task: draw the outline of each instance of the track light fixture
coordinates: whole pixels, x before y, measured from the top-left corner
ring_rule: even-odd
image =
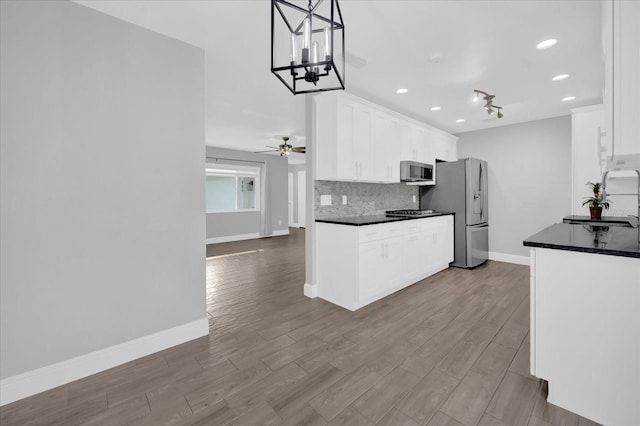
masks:
[[[502,107],[493,104],[493,100],[495,97],[495,95],[491,95],[483,91],[479,90],[474,90],[474,96],[473,101],[478,102],[482,94],[482,98],[485,102],[484,108],[489,115],[493,115],[497,109],[497,115],[498,119],[503,118]]]

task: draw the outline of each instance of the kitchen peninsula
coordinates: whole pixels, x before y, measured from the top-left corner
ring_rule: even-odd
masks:
[[[640,424],[640,256],[639,229],[635,227],[609,226],[587,223],[561,223],[552,225],[524,241],[524,245],[530,247],[531,353],[531,374],[548,381],[548,402],[603,424],[620,425]]]

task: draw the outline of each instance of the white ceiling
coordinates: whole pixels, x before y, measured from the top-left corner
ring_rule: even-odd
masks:
[[[571,108],[601,103],[604,74],[600,38],[600,2],[574,0],[424,1],[380,0],[376,1],[340,0],[345,26],[347,54],[366,60],[365,67],[353,67],[347,60],[346,83],[348,91],[450,132],[456,133],[570,114]],[[294,96],[270,73],[270,1],[110,0],[77,0],[81,4],[202,48],[205,52],[206,145],[250,151],[264,150],[266,145],[279,145],[281,135],[292,135],[293,146],[304,145],[304,96]],[[504,119],[490,118],[479,104],[471,102],[474,88],[495,94],[494,104],[503,106]],[[535,44],[549,38],[559,39],[557,46],[547,50],[535,50]],[[552,82],[551,77],[564,73],[571,74],[568,80]],[[394,92],[401,87],[409,88],[408,94],[399,95]],[[296,154],[289,162],[300,162],[305,157]],[[576,96],[573,102],[561,102],[564,96]],[[435,113],[429,110],[435,105],[443,108]],[[465,123],[455,123],[457,118],[465,118]]]

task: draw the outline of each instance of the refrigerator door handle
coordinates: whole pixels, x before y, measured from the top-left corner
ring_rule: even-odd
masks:
[[[484,202],[483,185],[484,181],[482,163],[481,161],[479,164],[479,171],[480,177],[479,175],[480,185],[480,192],[482,199],[481,197],[480,204],[480,216],[482,221],[484,217]]]
[[[480,214],[481,218],[481,221],[486,221],[485,215],[486,205],[486,184],[485,171],[483,167],[483,163],[480,161],[480,190],[481,202],[480,200],[481,208]]]

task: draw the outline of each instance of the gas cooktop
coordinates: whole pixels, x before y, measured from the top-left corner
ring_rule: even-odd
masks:
[[[408,217],[427,216],[436,213],[434,210],[407,209],[406,209],[404,210],[389,210],[385,212],[385,216],[396,217]]]

